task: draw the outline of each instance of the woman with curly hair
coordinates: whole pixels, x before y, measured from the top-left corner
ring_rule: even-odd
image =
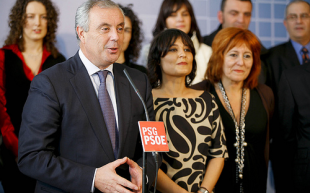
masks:
[[[35,184],[35,180],[29,178],[20,173],[17,166],[18,136],[21,120],[22,109],[28,95],[30,84],[35,75],[57,63],[61,62],[65,60],[64,56],[59,53],[55,46],[58,14],[54,6],[50,0],[17,0],[11,11],[9,18],[9,23],[10,31],[4,45],[0,50],[0,127],[3,138],[2,155],[4,167],[2,184],[5,192],[34,192]]]
[[[138,69],[139,70],[145,73],[147,72],[145,67],[138,65],[134,63],[138,58],[141,47],[141,43],[143,40],[143,36],[142,31],[140,27],[141,22],[132,10],[132,8],[131,10],[132,4],[130,4],[126,7],[119,5],[119,6],[123,11],[125,16],[124,37],[122,49],[120,56],[116,62],[119,63],[124,64],[132,68]]]

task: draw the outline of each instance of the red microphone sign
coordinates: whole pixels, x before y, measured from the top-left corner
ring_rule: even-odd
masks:
[[[164,124],[163,122],[147,121],[138,121],[139,125],[141,140],[142,138],[144,152],[168,152],[169,150],[168,144],[167,142],[165,129]]]

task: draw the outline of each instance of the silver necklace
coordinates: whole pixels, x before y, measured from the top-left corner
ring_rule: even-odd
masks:
[[[226,94],[225,90],[221,82],[218,82],[218,85],[223,97],[225,103],[230,115],[232,118],[234,122],[235,126],[236,138],[236,142],[234,145],[236,148],[236,156],[237,154],[235,161],[238,165],[239,173],[239,178],[241,179],[243,178],[244,158],[244,147],[248,145],[245,141],[245,116],[246,96],[246,88],[243,88],[242,93],[241,112],[239,124],[239,126],[235,117],[228,98]]]

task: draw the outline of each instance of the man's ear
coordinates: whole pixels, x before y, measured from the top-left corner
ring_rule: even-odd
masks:
[[[287,30],[287,22],[285,18],[283,22],[283,23]]]
[[[81,42],[84,42],[85,40],[85,35],[84,37],[85,33],[84,29],[79,26],[77,26],[76,31],[79,38]]]
[[[218,11],[217,16],[220,23],[223,24],[223,12],[222,11]]]

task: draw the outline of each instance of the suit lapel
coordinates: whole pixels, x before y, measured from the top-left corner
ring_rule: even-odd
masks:
[[[131,113],[131,86],[125,75],[123,71],[124,67],[120,64],[118,64],[114,63],[113,68],[114,77],[115,83],[115,90],[117,106],[118,113],[119,131],[119,148],[118,157],[123,157],[122,155],[123,151],[122,151],[125,144],[121,142],[127,141],[126,140],[128,132],[128,128],[130,124]]]
[[[305,69],[309,74],[310,72],[310,64],[304,64],[305,68]]]
[[[102,146],[103,150],[111,161],[115,160],[112,147],[107,129],[104,121],[103,116],[98,99],[94,90],[94,88],[87,71],[85,67],[79,57],[78,53],[74,56],[75,62],[72,66],[71,70],[74,75],[70,80],[70,81],[75,92],[81,103],[90,123],[95,134]]]
[[[290,64],[292,65],[287,67],[286,68],[286,69],[291,67],[300,65],[300,63],[296,52],[290,40],[288,43],[287,41],[286,48],[285,57],[286,57],[291,61],[287,63]]]

